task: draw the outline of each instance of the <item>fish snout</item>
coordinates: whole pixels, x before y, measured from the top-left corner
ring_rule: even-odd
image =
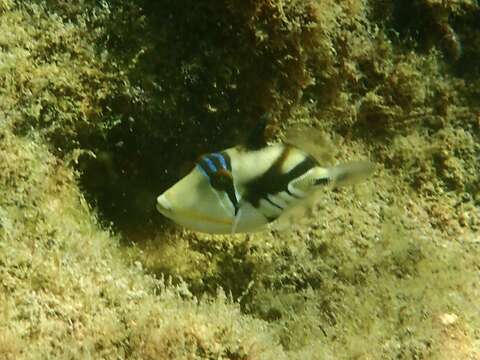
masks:
[[[156,207],[159,212],[167,217],[172,214],[173,209],[171,204],[170,202],[164,194],[161,195],[157,197],[157,202]]]

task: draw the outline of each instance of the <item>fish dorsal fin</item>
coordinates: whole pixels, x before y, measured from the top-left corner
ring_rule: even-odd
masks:
[[[286,142],[305,151],[314,157],[320,164],[330,163],[334,161],[334,156],[337,151],[335,146],[328,134],[321,130],[309,127],[295,127],[287,130],[285,134]]]
[[[266,142],[264,132],[265,134],[265,129],[267,124],[267,120],[266,117],[262,117],[252,130],[249,135],[246,142],[246,148],[250,150],[257,150],[262,148],[266,146]]]

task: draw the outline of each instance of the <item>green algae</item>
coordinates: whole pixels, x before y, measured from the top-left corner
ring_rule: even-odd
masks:
[[[363,1],[233,1],[119,2],[9,1],[0,1],[0,168],[0,269],[1,279],[0,352],[8,358],[85,357],[121,358],[336,359],[476,357],[479,353],[478,269],[480,118],[478,67],[478,4],[470,1],[383,1],[382,6]],[[362,184],[320,194],[298,218],[260,234],[230,237],[203,235],[173,228],[154,212],[154,197],[181,176],[199,154],[237,144],[264,113],[270,118],[268,138],[284,140],[293,126],[321,130],[326,149],[322,158],[329,163],[368,157],[379,164],[377,174]]]
[[[184,358],[196,353],[204,357],[243,358],[286,358],[266,322],[241,315],[240,308],[220,291],[214,297],[200,301],[194,298],[185,284],[173,285],[145,274],[140,263],[133,263],[124,258],[120,252],[118,238],[100,228],[94,215],[79,192],[73,173],[48,151],[47,147],[34,139],[22,139],[12,135],[2,129],[0,148],[1,169],[0,182],[0,267],[1,283],[0,352],[5,359],[78,358],[132,358],[153,359]]]

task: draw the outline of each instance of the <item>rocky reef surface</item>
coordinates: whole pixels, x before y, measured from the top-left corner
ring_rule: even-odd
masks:
[[[475,0],[339,0],[230,0],[126,1],[0,0],[0,359],[82,358],[193,359],[474,359],[480,356],[480,100],[480,5]],[[270,119],[266,137],[271,141],[285,141],[295,135],[327,165],[362,158],[377,163],[377,171],[367,182],[319,194],[295,218],[265,232],[250,235],[220,236],[200,234],[174,227],[154,210],[155,197],[187,172],[199,154],[238,144],[264,115]]]

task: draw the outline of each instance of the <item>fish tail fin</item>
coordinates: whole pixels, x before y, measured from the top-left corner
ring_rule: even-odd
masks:
[[[357,161],[359,162],[354,162],[340,165],[332,167],[328,169],[328,177],[330,181],[335,187],[358,183],[358,182],[363,180],[369,176],[374,172],[375,168],[374,163],[367,161]]]

